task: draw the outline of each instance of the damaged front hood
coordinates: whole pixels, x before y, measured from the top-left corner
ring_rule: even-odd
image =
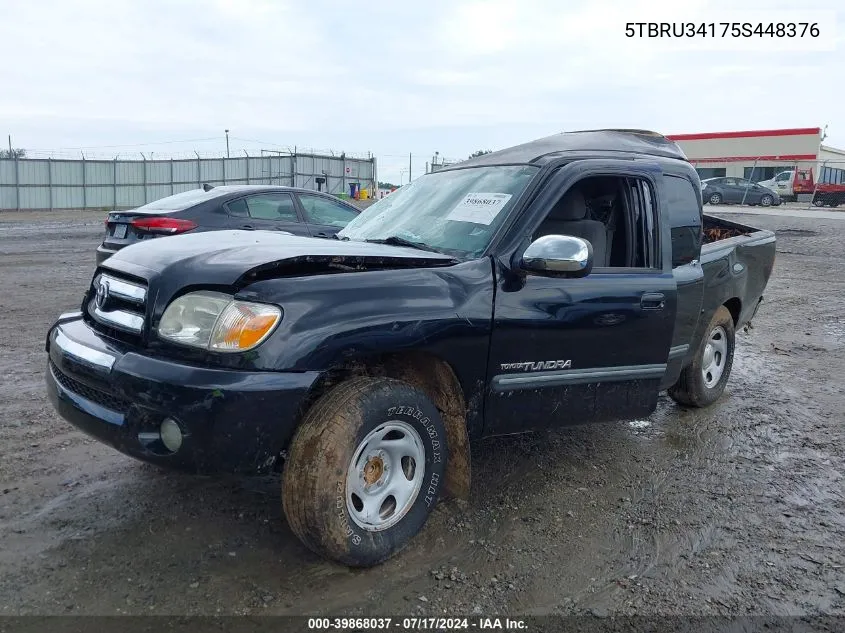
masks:
[[[172,274],[179,276],[185,284],[199,283],[232,285],[242,281],[260,278],[294,276],[395,268],[417,268],[452,265],[459,261],[450,256],[411,248],[355,241],[345,241],[295,236],[267,231],[215,231],[173,236],[137,243],[122,249],[103,263],[103,267],[141,277],[145,279]]]

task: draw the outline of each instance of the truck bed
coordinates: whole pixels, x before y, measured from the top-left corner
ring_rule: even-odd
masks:
[[[748,236],[757,231],[757,229],[733,222],[704,214],[704,245],[719,241],[741,236]]]
[[[750,320],[762,298],[762,294],[773,268],[775,257],[775,236],[772,231],[756,228],[705,214],[703,219],[704,243],[701,249],[701,263],[704,274],[705,289],[703,309],[708,315],[718,306],[729,302],[736,307],[735,321],[738,329]]]

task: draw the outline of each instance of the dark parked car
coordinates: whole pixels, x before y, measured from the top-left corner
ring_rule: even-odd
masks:
[[[745,179],[729,177],[720,177],[702,180],[702,197],[704,202],[716,205],[724,203],[735,204],[743,203],[751,205],[774,206],[781,205],[781,199],[777,193],[761,185]]]
[[[229,229],[252,230],[278,230],[297,235],[317,237],[332,237],[361,212],[356,207],[328,194],[288,187],[256,185],[240,185],[212,187],[205,185],[200,188],[173,195],[150,203],[136,209],[110,213],[106,221],[106,230],[104,240],[97,250],[97,265],[124,247],[141,240],[189,232],[201,232]]]

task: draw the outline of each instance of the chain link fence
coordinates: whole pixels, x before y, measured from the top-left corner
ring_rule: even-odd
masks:
[[[702,181],[702,192],[705,204],[732,204],[748,206],[770,206],[784,204],[805,207],[845,207],[845,155],[839,158],[806,160],[776,160],[766,157],[751,161],[724,162],[691,160]]]

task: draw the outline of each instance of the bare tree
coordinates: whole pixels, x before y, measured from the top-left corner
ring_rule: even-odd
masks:
[[[14,148],[7,150],[0,150],[0,159],[12,159],[19,158],[17,159],[25,158],[26,150],[22,148]]]

